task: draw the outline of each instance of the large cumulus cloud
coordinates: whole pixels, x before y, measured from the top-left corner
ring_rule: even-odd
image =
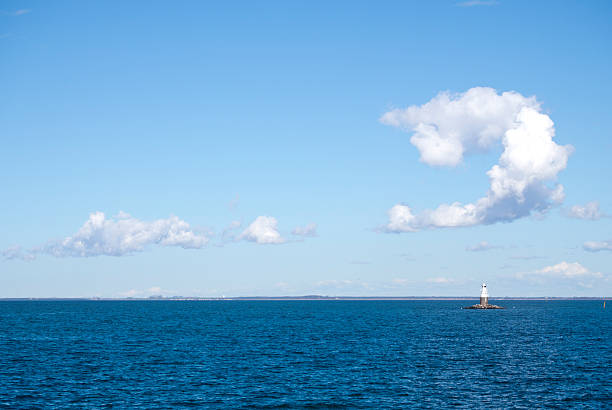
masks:
[[[506,92],[499,94],[493,88],[477,87],[460,94],[441,93],[424,105],[392,110],[381,116],[381,123],[401,128],[413,133],[410,141],[419,150],[421,161],[429,165],[454,167],[461,163],[466,155],[484,152],[499,144],[503,145],[503,151],[497,163],[487,173],[491,185],[486,195],[472,203],[464,204],[454,202],[416,213],[406,204],[398,204],[389,209],[389,221],[385,229],[390,232],[410,232],[427,228],[456,227],[507,222],[529,215],[533,212],[545,212],[552,206],[561,202],[564,197],[563,186],[555,182],[559,172],[566,168],[568,158],[573,149],[570,145],[560,146],[553,140],[555,133],[553,121],[541,110],[540,103],[533,97],[525,97],[515,92]]]

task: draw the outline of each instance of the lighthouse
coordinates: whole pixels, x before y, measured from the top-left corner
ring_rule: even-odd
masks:
[[[478,304],[463,308],[464,309],[504,309],[503,307],[495,305],[489,304],[489,297],[486,283],[482,283],[481,288],[480,299],[480,303]]]
[[[488,301],[488,292],[487,287],[485,283],[482,283],[481,287],[480,300],[480,305],[486,306],[489,304]]]

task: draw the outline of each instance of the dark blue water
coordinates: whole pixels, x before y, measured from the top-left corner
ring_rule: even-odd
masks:
[[[540,407],[544,406],[605,408],[612,406],[612,346],[611,305],[605,311],[599,301],[504,301],[505,311],[461,311],[466,301],[202,301],[0,302],[0,405],[9,408],[56,407],[247,407],[432,407]]]

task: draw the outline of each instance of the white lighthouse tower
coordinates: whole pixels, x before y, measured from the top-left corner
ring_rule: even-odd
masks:
[[[480,301],[480,305],[487,306],[488,304],[488,292],[487,287],[485,283],[482,283],[481,288]]]
[[[480,302],[481,303],[473,305],[471,306],[463,308],[465,309],[504,309],[503,307],[491,304],[489,304],[489,297],[486,283],[482,283],[481,287]]]

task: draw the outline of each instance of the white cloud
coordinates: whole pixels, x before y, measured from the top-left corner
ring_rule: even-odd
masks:
[[[413,225],[416,219],[411,210],[407,205],[401,204],[397,204],[388,211],[389,221],[388,225],[385,227],[388,232],[400,233],[401,232],[413,232],[418,231]]]
[[[499,248],[501,247],[492,245],[485,241],[482,241],[478,243],[478,244],[466,247],[466,251],[477,252],[486,251]]]
[[[607,251],[612,251],[612,241],[588,241],[583,244],[583,249],[590,252]]]
[[[162,246],[178,246],[184,248],[202,248],[208,241],[207,237],[191,229],[188,223],[174,216],[149,222],[139,220],[125,213],[121,212],[113,218],[106,218],[103,212],[91,213],[89,218],[81,228],[73,235],[58,241],[51,242],[41,249],[37,250],[37,253],[46,253],[60,257],[69,256],[84,257],[104,255],[115,256],[120,256],[142,251],[148,246],[156,244]]]
[[[537,278],[539,277],[572,279],[595,278],[601,278],[603,275],[599,272],[593,272],[588,269],[577,262],[569,263],[564,261],[555,265],[547,266],[541,269],[530,272],[516,274],[518,278]]]
[[[292,232],[293,235],[305,237],[316,237],[317,235],[317,224],[313,223],[310,223],[305,226],[301,227],[296,227]]]
[[[598,201],[592,201],[582,205],[576,205],[571,207],[566,213],[569,217],[578,219],[595,220],[599,220],[600,218],[605,216],[600,210]]]
[[[30,249],[14,246],[0,251],[0,256],[7,260],[19,259],[24,260],[34,260],[38,254],[47,254],[58,257],[88,257],[104,255],[111,256],[121,256],[143,251],[149,246],[156,245],[167,247],[176,246],[186,249],[199,249],[207,245],[214,234],[211,230],[192,229],[189,224],[175,216],[151,221],[141,221],[122,211],[108,219],[103,212],[94,212],[75,234],[59,240],[48,241],[45,245]],[[240,221],[233,221],[220,232],[217,247],[229,242],[245,240],[263,244],[280,244],[288,241],[278,232],[276,219],[268,216],[259,216],[245,229],[239,234],[237,233],[242,225]],[[316,236],[316,223],[294,229],[293,234],[301,236]]]
[[[238,238],[240,240],[242,239],[255,242],[259,244],[280,244],[287,241],[282,237],[277,229],[278,222],[274,217],[266,216],[259,216],[242,232]]]
[[[540,103],[533,97],[527,98],[516,92],[505,92],[499,95],[493,88],[477,87],[460,94],[441,93],[424,105],[392,110],[381,117],[382,123],[415,132],[410,141],[420,152],[422,162],[432,166],[458,166],[466,155],[486,151],[501,143],[504,149],[497,164],[488,171],[490,186],[486,195],[473,203],[463,204],[456,202],[440,205],[435,209],[428,209],[416,215],[408,205],[399,204],[389,209],[389,222],[384,229],[388,232],[411,232],[427,228],[460,227],[511,221],[535,213],[544,213],[551,207],[562,202],[564,198],[563,186],[555,183],[558,173],[566,167],[568,158],[573,150],[572,146],[560,146],[553,141],[554,125],[549,116],[541,112]]]
[[[534,97],[527,98],[515,92],[505,92],[500,95],[494,89],[485,87],[475,87],[462,94],[441,93],[422,106],[410,106],[405,109],[395,109],[384,114],[381,118],[382,123],[414,132],[410,142],[419,149],[422,161],[430,165],[456,166],[462,161],[464,153],[472,153],[489,149],[503,137],[505,132],[513,127],[516,117],[524,106],[538,111],[540,105]]]

